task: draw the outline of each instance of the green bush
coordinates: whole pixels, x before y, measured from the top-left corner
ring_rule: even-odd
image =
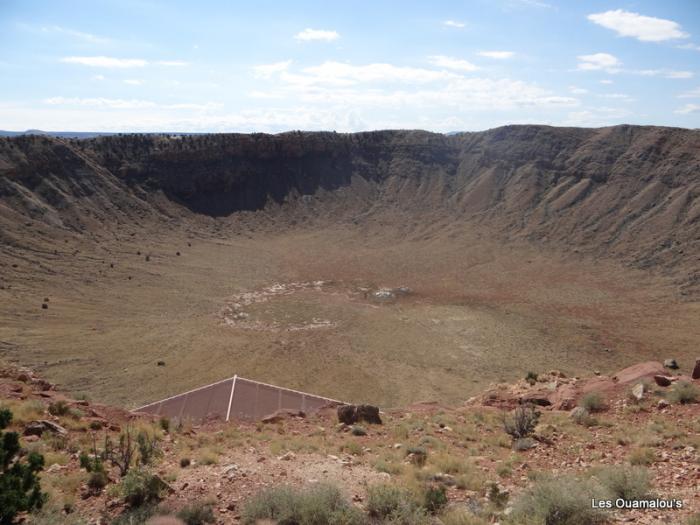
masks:
[[[10,525],[18,513],[41,508],[46,499],[46,495],[41,490],[38,474],[44,466],[44,457],[34,452],[28,455],[26,461],[17,457],[20,450],[19,437],[16,432],[2,432],[8,427],[12,420],[12,412],[7,409],[0,409],[0,525]]]
[[[638,499],[642,499],[650,495],[650,484],[649,475],[647,469],[643,467],[613,466],[608,466],[594,470],[595,476],[609,493],[609,497],[612,499],[622,498],[626,500]]]
[[[203,503],[194,503],[183,508],[175,515],[187,525],[202,525],[206,523],[214,523],[215,519],[211,505]]]
[[[363,436],[367,435],[367,432],[365,428],[359,425],[353,425],[351,428],[351,434],[354,436]]]
[[[528,371],[526,375],[525,379],[530,385],[534,385],[537,382],[538,378],[538,374],[534,372],[530,371]]]
[[[120,492],[125,502],[132,507],[138,507],[159,501],[168,487],[160,478],[141,468],[135,468],[130,470],[123,478],[120,485]]]
[[[546,479],[536,483],[526,491],[515,501],[512,512],[508,517],[508,523],[520,525],[597,525],[606,521],[606,515],[600,510],[592,508],[591,501],[592,497],[600,498],[602,493],[590,480],[583,481],[570,477],[561,477],[554,479]]]
[[[639,447],[641,448],[636,448],[630,452],[628,456],[628,460],[632,466],[647,466],[652,464],[655,460],[655,454],[653,450],[647,447]]]
[[[100,493],[108,483],[108,477],[104,471],[95,471],[90,473],[87,483],[88,488],[94,493]]]
[[[406,454],[410,459],[411,463],[421,467],[426,464],[427,458],[427,450],[422,447],[410,447],[406,449]]]
[[[448,500],[445,486],[441,485],[429,485],[424,489],[423,500],[423,506],[429,513],[435,514],[442,510],[447,504]]]
[[[525,438],[532,434],[539,420],[540,414],[531,404],[525,404],[516,408],[510,416],[503,415],[503,427],[505,432],[515,440]]]
[[[673,403],[678,404],[696,403],[696,402],[700,401],[700,389],[696,386],[687,381],[677,381],[671,388],[668,394],[668,400]]]
[[[68,415],[70,411],[70,407],[66,402],[62,400],[58,400],[49,404],[48,408],[48,412],[52,415],[57,416],[63,416]]]
[[[278,486],[267,489],[259,493],[246,503],[242,512],[242,523],[249,525],[255,524],[259,520],[272,520],[276,523],[302,525],[324,525],[328,524],[347,525],[359,525],[365,522],[361,512],[347,501],[336,487],[324,484],[320,484],[301,490],[286,486]]]
[[[579,406],[583,408],[590,413],[599,412],[606,408],[605,401],[602,395],[598,392],[589,392],[583,396],[579,402]]]
[[[152,464],[155,458],[159,457],[162,453],[159,447],[157,438],[155,435],[151,437],[144,431],[140,431],[136,437],[137,446],[139,453],[139,458],[141,465],[146,466]]]

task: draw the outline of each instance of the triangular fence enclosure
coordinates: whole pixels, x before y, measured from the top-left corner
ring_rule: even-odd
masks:
[[[325,406],[343,404],[345,403],[335,400],[235,376],[230,378],[192,390],[137,408],[133,412],[142,412],[173,419],[199,422],[205,419],[238,420],[256,421],[281,409],[287,409],[311,413]]]

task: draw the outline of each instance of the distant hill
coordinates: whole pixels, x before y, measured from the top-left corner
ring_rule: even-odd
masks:
[[[74,138],[83,139],[94,138],[100,136],[105,136],[114,135],[117,133],[103,132],[84,132],[62,131],[46,131],[34,129],[23,131],[16,131],[0,130],[0,136],[5,137],[13,137],[27,135],[44,135],[62,138]]]

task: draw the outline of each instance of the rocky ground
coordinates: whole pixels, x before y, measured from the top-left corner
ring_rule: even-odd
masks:
[[[514,384],[496,385],[460,406],[447,407],[436,403],[423,403],[381,413],[383,424],[339,424],[334,407],[309,415],[280,413],[255,424],[211,422],[196,425],[161,421],[108,406],[70,398],[28,370],[7,366],[0,375],[0,407],[10,408],[15,416],[11,429],[21,433],[24,450],[41,452],[47,460],[41,484],[50,496],[42,514],[22,516],[23,521],[41,523],[108,523],[134,512],[124,500],[119,469],[107,462],[107,486],[93,491],[86,485],[90,476],[80,464],[80,455],[101,447],[106,436],[143,432],[152,440],[156,452],[146,468],[165,482],[161,507],[175,511],[193,503],[211,507],[216,523],[239,523],[246,501],[265,488],[282,484],[305,487],[327,482],[338,486],[353,504],[361,508],[366,504],[368,486],[390,483],[411,489],[425,482],[446,487],[449,507],[467,509],[482,516],[466,523],[504,523],[521,494],[544,476],[591,476],[604,466],[636,465],[647,469],[651,483],[650,493],[661,498],[683,500],[683,509],[611,511],[607,516],[610,523],[684,523],[700,510],[700,403],[682,403],[674,396],[680,383],[700,386],[700,369],[673,370],[652,361],[624,369],[615,375],[572,378],[556,371],[535,375]],[[503,419],[526,402],[538,407],[540,416],[532,436],[514,441],[504,431]]]

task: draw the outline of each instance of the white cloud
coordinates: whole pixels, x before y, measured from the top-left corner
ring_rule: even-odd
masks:
[[[677,97],[679,98],[700,98],[700,87],[699,87],[692,90],[682,93]]]
[[[453,20],[445,20],[443,23],[444,26],[455,28],[459,28],[459,29],[463,28],[467,25],[466,24],[462,22]]]
[[[138,86],[143,84],[143,81],[139,79],[126,79],[123,81],[125,84]]]
[[[292,63],[292,60],[288,60],[269,64],[258,65],[253,67],[253,70],[256,77],[268,78],[274,74],[283,72],[287,70]]]
[[[441,55],[429,56],[430,63],[436,66],[459,71],[471,72],[479,69],[477,66],[465,60]]]
[[[623,123],[632,115],[631,111],[626,109],[606,107],[592,107],[568,113],[567,118],[562,121],[560,125],[588,127],[597,127],[610,126]]]
[[[99,81],[104,81],[105,79],[106,78],[102,75],[100,75],[99,74],[91,77],[92,80]]]
[[[73,106],[123,110],[154,108],[172,109],[179,110],[206,110],[220,108],[222,104],[213,103],[201,104],[187,103],[165,104],[159,104],[149,100],[131,99],[115,99],[98,97],[94,98],[64,97],[59,96],[48,98],[43,100],[44,104],[52,106]]]
[[[324,84],[328,85],[345,86],[361,83],[427,83],[440,80],[445,81],[459,76],[448,71],[400,66],[384,63],[375,63],[359,66],[333,61],[327,61],[317,66],[313,66],[302,69],[301,74],[295,73],[283,72],[281,76],[282,80],[290,84],[305,86]]]
[[[482,51],[477,53],[480,57],[481,56],[489,58],[502,60],[503,59],[508,59],[513,57],[515,53],[511,51]]]
[[[666,78],[673,79],[686,79],[691,78],[695,75],[689,71],[681,71],[662,69],[648,69],[646,70],[633,70],[628,72],[644,76],[662,76]]]
[[[641,41],[657,42],[674,39],[687,38],[689,35],[681,30],[681,26],[677,23],[671,20],[663,19],[654,17],[644,16],[637,13],[625,11],[621,9],[617,9],[595,14],[590,14],[587,19],[601,26],[614,31],[620,36],[633,37]]]
[[[303,41],[325,41],[329,42],[337,39],[341,36],[336,31],[330,30],[320,30],[307,28],[302,31],[298,33],[294,36],[295,39]]]
[[[677,48],[682,49],[692,50],[696,51],[700,51],[700,45],[691,43],[686,43],[688,44],[684,44],[676,46]]]
[[[599,81],[600,83],[605,85],[609,85],[614,83],[614,81],[610,79],[603,79]]]
[[[158,65],[168,67],[184,67],[189,65],[189,63],[185,61],[175,60],[163,60],[155,62]]]
[[[353,65],[335,62],[326,62],[318,66],[307,67],[298,72],[286,70],[269,77],[270,89],[258,89],[249,93],[252,98],[284,100],[313,105],[321,109],[335,106],[346,107],[375,111],[390,108],[404,108],[425,110],[474,111],[535,107],[564,107],[577,105],[579,101],[575,98],[557,95],[534,84],[508,79],[472,78],[450,71],[406,67],[384,64]]]
[[[608,94],[603,94],[597,95],[601,98],[619,100],[625,102],[631,102],[635,100],[627,94],[617,93],[606,93]]]
[[[579,61],[578,68],[580,70],[590,71],[595,70],[603,70],[609,73],[616,73],[620,71],[619,67],[623,64],[613,55],[606,53],[594,53],[596,54],[585,55],[581,55],[577,57]]]
[[[689,103],[678,109],[674,111],[674,113],[679,114],[687,114],[700,112],[700,104]]]
[[[588,90],[584,88],[577,87],[572,85],[573,86],[569,86],[569,91],[573,94],[579,95],[588,93]]]
[[[42,26],[41,31],[45,33],[57,33],[62,34],[96,44],[103,44],[111,41],[107,38],[88,33],[75,30],[55,25],[50,26]]]
[[[145,60],[141,59],[124,59],[102,56],[69,56],[61,59],[61,62],[84,65],[91,67],[116,68],[127,68],[144,67],[149,63]]]
[[[132,109],[156,107],[155,103],[150,101],[134,99],[117,99],[103,98],[99,97],[95,98],[59,97],[44,98],[43,103],[54,106],[62,105],[95,107],[115,109]]]

